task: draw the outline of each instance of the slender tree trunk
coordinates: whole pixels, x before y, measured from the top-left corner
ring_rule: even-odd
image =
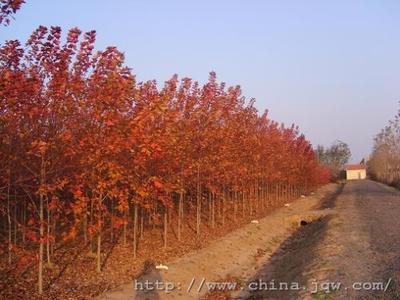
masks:
[[[211,193],[211,200],[210,198],[211,202],[211,227],[214,228],[215,228],[215,194],[213,193]]]
[[[98,203],[98,226],[97,245],[97,272],[100,273],[101,271],[101,252],[102,232],[102,206],[103,196],[102,192],[99,196]]]
[[[51,256],[53,256],[54,252],[54,250],[56,243],[56,233],[57,217],[57,210],[56,210],[52,212],[52,215],[53,223],[51,227],[52,233],[52,239],[50,251]],[[55,215],[56,213],[56,217]]]
[[[88,240],[87,235],[87,225],[88,221],[87,219],[87,215],[88,209],[87,211],[87,206],[86,204],[84,210],[83,227],[83,232],[84,242],[86,246]]]
[[[111,224],[110,233],[111,243],[113,243],[114,239],[114,201],[112,198],[110,203],[111,207],[111,219],[110,226]]]
[[[217,217],[220,221],[221,219],[221,202],[220,198],[216,195],[215,196],[215,201],[216,207]]]
[[[102,226],[102,211],[101,213],[103,196],[104,195],[100,194],[99,202],[99,206],[98,225],[97,246],[97,272],[100,273],[101,271],[101,244]]]
[[[127,242],[127,225],[128,219],[127,221],[128,214],[128,210],[125,210],[124,212],[124,216],[123,233],[123,245],[125,246]]]
[[[226,225],[225,224],[225,210],[226,194],[225,188],[224,186],[221,200],[221,215],[222,213],[221,220],[222,226]]]
[[[245,216],[245,198],[243,190],[241,193],[242,211],[242,218],[246,217]]]
[[[26,209],[26,204],[24,201],[23,208],[22,227],[22,242],[24,246],[26,239],[26,234],[25,230],[26,224],[26,213],[27,207]]]
[[[8,229],[8,262],[10,266],[12,262],[12,224],[11,219],[10,200],[10,181],[9,181],[7,189],[7,211]]]
[[[286,183],[284,187],[285,195],[285,200],[286,202],[289,201],[290,196],[289,193],[289,187],[287,183]]]
[[[172,223],[172,220],[171,222],[172,218],[172,211],[171,209],[167,209],[167,224],[168,224]]]
[[[94,200],[92,196],[91,198],[90,215],[90,225],[92,228],[93,224],[93,214],[94,204]],[[93,244],[93,236],[94,235],[90,234],[90,249],[92,253],[94,253]]]
[[[46,197],[47,215],[47,233],[46,244],[46,248],[47,262],[48,266],[51,266],[50,246],[51,241],[50,240],[51,231],[50,233],[51,225],[51,211],[49,208],[49,201],[48,197]]]
[[[207,193],[208,195],[208,199],[207,203],[208,207],[208,218],[209,224],[211,224],[212,212],[211,194],[212,193],[208,191]]]
[[[178,226],[177,235],[178,241],[181,241],[182,230],[183,214],[183,191],[180,191],[179,195],[178,208]]]
[[[155,216],[157,212],[157,204],[155,204],[153,208],[153,215],[151,217],[153,231],[155,228]]]
[[[38,293],[41,294],[43,293],[43,259],[44,245],[43,241],[44,237],[44,196],[43,192],[40,192],[39,199],[39,216],[40,222],[39,233],[40,237],[39,250],[39,255],[38,276]],[[42,154],[41,161],[41,165],[40,184],[41,188],[45,183],[45,166],[44,157]]]
[[[38,290],[39,294],[43,294],[43,255],[44,247],[43,243],[44,231],[44,226],[43,224],[44,220],[44,216],[43,209],[44,211],[43,204],[43,195],[41,194],[39,199],[40,203],[39,213],[40,223],[40,235],[39,256],[39,260],[38,281]]]
[[[263,187],[264,193],[264,210],[267,210],[268,208],[268,198],[267,185],[265,182]]]
[[[238,206],[237,199],[238,201],[237,197],[237,193],[235,190],[233,193],[234,209],[233,218],[236,223],[237,220],[237,216]]]
[[[135,260],[137,256],[138,236],[137,234],[138,230],[138,204],[135,203],[134,206],[134,214],[133,231],[133,253]]]
[[[252,216],[253,214],[253,200],[252,187],[250,187],[248,202],[249,200],[249,215]]]
[[[259,193],[258,182],[255,182],[254,187],[255,204],[255,214],[257,217],[259,210]]]
[[[167,206],[165,207],[164,216],[164,225],[163,223],[164,232],[163,237],[164,235],[164,249],[168,248],[167,247],[167,239],[168,223],[168,210],[169,210]]]
[[[13,221],[14,226],[13,235],[14,245],[18,244],[17,243],[17,215],[18,217],[17,210],[17,203],[15,203],[14,208],[14,223]],[[14,193],[14,199],[16,199],[16,195]]]
[[[97,237],[97,272],[100,273],[101,271],[101,222],[100,219],[98,223],[99,229]]]
[[[142,238],[144,234],[144,227],[145,223],[144,220],[145,222],[146,210],[143,208],[141,208],[140,213],[140,229],[139,238]]]
[[[197,218],[196,227],[196,233],[198,237],[200,234],[201,215],[201,195],[200,176],[200,165],[198,165],[197,176],[197,201],[196,214]]]

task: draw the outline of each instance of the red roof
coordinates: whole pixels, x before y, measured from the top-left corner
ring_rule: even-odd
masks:
[[[366,166],[361,164],[350,164],[352,165],[347,165],[346,168],[346,170],[359,170],[366,169]]]

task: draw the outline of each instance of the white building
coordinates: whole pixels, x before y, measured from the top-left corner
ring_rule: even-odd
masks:
[[[350,165],[346,166],[346,179],[349,180],[357,180],[366,179],[366,166],[362,164],[353,164],[355,165]]]

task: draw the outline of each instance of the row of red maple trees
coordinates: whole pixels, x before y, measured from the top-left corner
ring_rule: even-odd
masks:
[[[180,241],[182,225],[192,215],[195,223],[195,234],[199,235],[203,222],[212,227],[223,226],[226,219],[236,220],[240,208],[242,213],[251,216],[280,200],[293,198],[329,180],[329,171],[318,165],[311,145],[295,126],[286,127],[270,119],[266,113],[259,115],[252,101],[245,100],[239,86],[229,87],[217,81],[215,73],[210,73],[209,79],[203,86],[189,78],[178,79],[175,75],[160,88],[155,81],[137,82],[131,70],[124,65],[124,55],[113,46],[101,51],[94,51],[95,31],[82,34],[77,27],[69,31],[64,43],[60,27],[47,28],[40,26],[31,36],[24,47],[19,41],[6,41],[0,49],[0,205],[3,246],[10,265],[19,259],[16,249],[37,253],[39,293],[43,292],[43,266],[45,259],[51,265],[51,255],[55,246],[67,240],[81,240],[92,245],[97,254],[97,270],[101,272],[101,253],[103,236],[121,232],[126,243],[127,230],[131,232],[135,256],[138,245],[138,234],[152,225],[161,224],[164,246],[167,246],[167,226],[175,226]]]

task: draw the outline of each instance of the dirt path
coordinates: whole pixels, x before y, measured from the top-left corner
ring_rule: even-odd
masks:
[[[400,245],[400,192],[372,181],[354,181],[341,186],[332,184],[321,189],[315,195],[297,200],[288,207],[282,208],[255,224],[250,224],[213,243],[208,247],[189,254],[169,264],[167,271],[157,271],[151,267],[136,282],[136,288],[130,283],[113,292],[104,295],[99,299],[197,299],[201,297],[205,299],[390,299],[400,299],[399,289]],[[161,284],[152,291],[146,291],[146,282],[155,285],[157,281]],[[211,285],[218,281],[221,285]],[[235,287],[237,291],[227,291]],[[306,226],[299,226],[301,221]]]
[[[260,280],[267,282],[274,278],[276,282],[298,282],[301,289],[284,290],[284,284],[279,291],[253,291],[245,290],[236,295],[236,299],[400,299],[399,287],[400,247],[400,193],[389,187],[370,181],[355,181],[346,184],[341,194],[327,206],[323,204],[322,208],[330,206],[334,208],[335,213],[328,215],[320,220],[300,229],[284,242],[278,251],[257,272],[249,282]]]
[[[291,234],[295,230],[302,219],[310,221],[320,216],[321,212],[312,210],[319,205],[321,198],[329,202],[330,196],[334,195],[338,188],[334,183],[322,188],[313,195],[306,198],[301,198],[290,204],[290,206],[279,209],[265,218],[261,219],[258,224],[249,224],[229,234],[222,239],[215,242],[206,248],[193,252],[170,263],[167,271],[159,271],[150,266],[146,272],[137,280],[132,283],[127,284],[112,292],[103,295],[98,299],[196,299],[208,292],[207,282],[219,281],[228,277],[233,278],[238,282],[244,282],[251,277]],[[149,291],[157,282],[164,283],[153,290]],[[172,291],[166,293],[166,289]]]

